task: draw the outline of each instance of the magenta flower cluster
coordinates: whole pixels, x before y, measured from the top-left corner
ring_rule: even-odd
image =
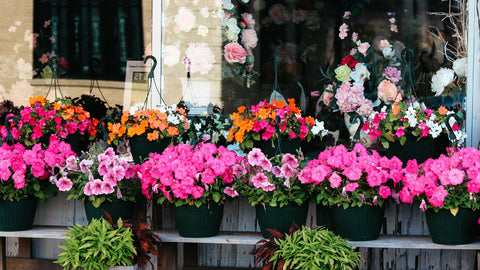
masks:
[[[303,183],[315,183],[317,192],[323,193],[324,204],[332,203],[336,205],[340,203],[351,202],[356,199],[361,200],[360,205],[363,203],[378,204],[380,198],[386,199],[396,194],[394,187],[403,180],[403,174],[402,163],[398,158],[394,157],[390,159],[379,155],[376,151],[368,151],[362,144],[356,144],[351,152],[342,145],[331,148],[320,153],[318,158],[309,162],[299,175],[299,180]],[[329,199],[334,196],[334,201]]]
[[[479,208],[476,201],[480,188],[480,166],[478,161],[480,160],[480,151],[474,148],[463,148],[452,151],[448,156],[442,155],[436,159],[430,159],[419,165],[413,160],[408,162],[405,171],[404,187],[399,193],[401,201],[405,203],[412,203],[415,198],[421,201],[420,208],[425,211],[428,203],[434,207],[443,207],[448,209],[452,209],[458,207],[463,207],[475,209]]]
[[[66,164],[66,168],[57,175],[51,177],[54,181],[60,191],[70,191],[75,182],[87,182],[85,183],[80,183],[80,187],[83,187],[83,195],[88,196],[106,195],[116,193],[117,199],[122,199],[122,192],[119,185],[122,180],[137,178],[139,166],[130,164],[126,161],[121,159],[117,156],[112,148],[107,148],[104,152],[100,153],[96,158],[88,159],[83,159],[79,161],[74,157],[68,157]]]
[[[233,152],[222,146],[217,147],[216,145],[209,143],[203,143],[195,147],[191,145],[180,144],[175,146],[173,145],[164,150],[162,154],[155,153],[151,154],[150,159],[141,165],[141,172],[142,192],[146,197],[150,199],[152,194],[160,191],[168,201],[205,199],[210,193],[216,193],[219,197],[213,200],[220,199],[225,194],[231,197],[239,196],[238,194],[232,187],[232,165],[237,163],[239,157]]]
[[[7,181],[14,181],[14,189],[22,189],[26,187],[31,183],[46,179],[53,174],[55,168],[61,168],[65,163],[68,157],[75,155],[69,144],[55,140],[51,140],[47,149],[42,149],[41,144],[36,144],[31,150],[27,150],[22,144],[18,143],[11,146],[4,142],[0,148],[0,176],[1,182],[5,185]]]

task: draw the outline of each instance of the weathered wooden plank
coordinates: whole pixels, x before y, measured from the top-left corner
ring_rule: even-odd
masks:
[[[240,198],[238,201],[238,207],[237,230],[240,231],[249,231],[251,232],[260,230],[257,224],[256,217],[255,208],[251,206],[246,198]],[[254,263],[254,256],[248,254],[253,249],[253,245],[239,245],[237,248],[236,258],[236,262],[235,267],[253,267]]]
[[[6,261],[7,262],[6,269],[11,270],[33,270],[31,269],[40,270],[61,270],[63,269],[60,265],[56,264],[51,260],[37,259],[15,258],[7,258]]]
[[[226,202],[224,208],[224,214],[221,226],[221,230],[228,231],[238,231],[238,215],[239,203],[237,199],[232,202]],[[219,256],[220,265],[224,267],[235,267],[237,259],[236,253],[237,255],[237,245],[224,245],[219,247],[220,253],[218,254],[212,254],[209,256]]]
[[[54,260],[58,259],[58,255],[63,251],[59,246],[64,244],[66,240],[62,239],[32,239],[32,256],[33,258]]]
[[[441,250],[422,250],[421,253],[419,263],[419,267],[422,269],[434,270],[438,269],[442,269],[441,266]]]
[[[46,203],[38,203],[36,214],[34,222],[35,225],[52,226],[70,226],[75,225],[74,217],[81,213],[76,213],[75,208],[76,200],[66,200],[68,194],[61,192],[55,196],[48,199]]]
[[[30,238],[18,238],[18,257],[23,258],[31,258],[32,256],[32,242]]]

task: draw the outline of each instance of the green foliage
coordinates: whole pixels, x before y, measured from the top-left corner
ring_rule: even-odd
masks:
[[[278,248],[270,260],[274,267],[280,261],[282,261],[283,269],[300,269],[304,270],[327,269],[357,269],[362,260],[360,253],[355,251],[348,243],[345,239],[321,227],[314,229],[304,226],[290,235],[287,234],[284,239],[275,240]]]
[[[104,219],[98,220],[93,218],[90,223],[84,227],[79,225],[68,228],[71,230],[65,234],[67,236],[65,245],[59,246],[65,251],[60,254],[60,258],[54,262],[61,265],[65,270],[72,269],[77,269],[82,266],[85,270],[105,270],[110,266],[116,266],[121,265],[125,266],[132,265],[132,261],[136,252],[133,243],[133,235],[130,228],[125,228],[121,219],[117,221],[117,230],[109,222]]]

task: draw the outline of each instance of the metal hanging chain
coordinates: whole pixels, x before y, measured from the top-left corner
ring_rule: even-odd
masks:
[[[108,106],[110,106],[102,91],[99,86],[97,75],[94,69],[94,63],[95,61],[98,65],[99,64],[101,63],[99,59],[97,58],[91,58],[89,65],[90,75],[91,79],[90,84],[90,88],[89,93],[91,96],[95,87],[95,85],[104,101]]]
[[[45,98],[47,98],[53,86],[55,95],[55,99],[57,99],[58,98],[57,93],[57,88],[59,93],[61,98],[64,99],[63,93],[62,92],[60,88],[57,71],[58,63],[61,63],[60,59],[56,56],[51,56],[48,62],[52,73],[51,82],[51,83],[46,95]]]
[[[182,92],[182,96],[180,100],[180,102],[184,100],[184,97],[188,95],[190,92],[192,105],[197,104],[198,104],[198,102],[195,95],[194,95],[192,82],[191,79],[191,59],[187,57],[185,57],[183,62],[186,68],[187,72],[187,82],[186,86],[185,91]]]
[[[146,63],[150,58],[153,62],[153,64],[151,68],[148,76],[147,87],[147,93],[146,98],[144,104],[144,109],[148,108],[147,107],[148,99],[151,93],[152,89],[152,81],[158,94],[159,94],[161,103],[163,102],[164,105],[166,105],[166,103],[162,96],[160,91],[154,79],[154,71],[156,67],[157,63],[157,61],[155,57],[151,55],[150,55],[146,57],[145,57],[144,61],[145,65]]]
[[[274,95],[274,99],[278,98],[277,97],[277,91],[279,94],[280,89],[278,83],[278,53],[275,53],[274,66],[275,74],[273,87]]]

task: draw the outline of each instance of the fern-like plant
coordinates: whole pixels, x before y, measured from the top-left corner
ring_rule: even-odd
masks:
[[[121,219],[117,220],[117,230],[109,222],[104,219],[98,220],[93,218],[90,223],[84,227],[80,225],[69,227],[70,231],[65,234],[67,236],[65,245],[59,246],[65,251],[60,254],[59,259],[54,262],[61,265],[65,270],[82,268],[86,270],[105,270],[112,266],[127,266],[131,265],[136,251],[133,242],[133,235],[130,228],[125,228]]]
[[[310,227],[302,226],[303,227],[290,235],[286,235],[284,240],[277,240],[278,248],[270,260],[274,267],[278,261],[282,261],[283,269],[300,269],[304,270],[327,269],[340,269],[347,270],[352,269],[357,269],[362,260],[360,253],[356,251],[353,247],[348,244],[348,241],[330,231],[326,230],[322,227],[318,227],[312,230]]]
[[[357,269],[362,260],[361,254],[348,244],[348,241],[330,231],[326,230],[322,227],[318,227],[314,229],[304,226],[300,228],[295,224],[287,233],[283,234],[275,230],[270,230],[272,236],[268,239],[264,239],[258,242],[259,247],[249,253],[256,256],[255,265],[263,263],[262,270],[291,270],[295,269],[306,270],[329,269],[333,270],[340,269],[344,270]]]

